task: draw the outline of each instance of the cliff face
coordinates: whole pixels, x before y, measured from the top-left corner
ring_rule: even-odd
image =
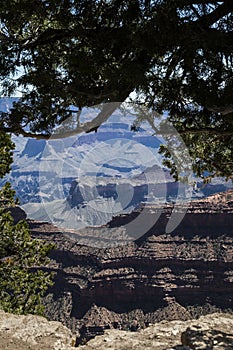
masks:
[[[100,228],[83,230],[75,233],[61,232],[51,225],[31,222],[30,226],[34,236],[54,241],[57,247],[51,254],[52,261],[49,269],[57,272],[54,286],[45,299],[48,317],[61,321],[74,331],[78,329],[81,333],[80,342],[82,338],[88,339],[108,328],[115,328],[136,330],[156,321],[177,319],[186,320],[195,315],[219,309],[233,309],[233,300],[232,296],[233,280],[233,191],[227,194],[192,203],[185,217],[179,226],[169,234],[164,232],[173,207],[167,206],[158,220],[145,235],[134,241],[124,242],[124,244],[106,248],[98,248],[93,244],[95,235],[104,237],[112,232],[122,231],[133,218],[140,214],[140,209],[133,213],[115,218],[108,225]],[[146,214],[146,220],[150,220],[160,208],[154,207],[148,207]],[[88,241],[92,243],[88,246],[79,243]]]

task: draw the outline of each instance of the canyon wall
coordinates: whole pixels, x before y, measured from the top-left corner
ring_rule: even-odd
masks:
[[[130,214],[114,218],[108,225],[93,229],[86,228],[77,232],[62,231],[51,225],[31,221],[30,226],[34,237],[38,237],[55,242],[57,248],[51,252],[52,261],[48,269],[56,272],[55,283],[44,300],[47,316],[51,319],[55,319],[61,321],[71,329],[80,332],[80,342],[102,333],[104,329],[113,328],[137,330],[157,321],[177,319],[186,320],[192,317],[217,310],[233,309],[233,191],[221,196],[217,195],[201,201],[193,202],[187,210],[185,217],[178,227],[169,234],[165,232],[166,226],[173,208],[169,205],[165,207],[158,221],[141,237],[136,240],[122,241],[120,245],[110,246],[101,249],[95,242],[95,237],[107,238],[118,231],[123,235],[129,222],[140,214],[140,209]],[[146,210],[146,221],[152,220],[159,208],[155,206],[149,206]],[[85,242],[90,244],[80,244]]]

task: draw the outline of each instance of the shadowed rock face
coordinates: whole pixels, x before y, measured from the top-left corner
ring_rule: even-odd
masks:
[[[14,219],[14,223],[16,224],[21,220],[25,220],[27,216],[26,213],[19,207],[18,206],[10,208],[10,212]]]
[[[79,329],[82,337],[88,339],[108,328],[115,328],[136,330],[156,321],[177,319],[186,320],[196,314],[207,313],[217,309],[233,309],[233,299],[232,295],[233,281],[233,191],[223,195],[219,195],[200,201],[192,203],[185,217],[179,226],[170,234],[165,234],[165,228],[172,208],[167,205],[160,218],[146,234],[136,241],[115,247],[99,248],[79,244],[86,238],[86,243],[93,233],[92,229],[87,229],[72,234],[63,232],[49,224],[30,222],[30,226],[34,236],[55,242],[57,247],[51,254],[52,261],[48,269],[57,272],[55,284],[45,299],[48,317],[61,321],[73,330]],[[140,214],[140,209],[133,213],[115,218],[106,226],[96,229],[107,235],[110,229],[119,229],[134,217]],[[151,206],[148,210],[148,221],[158,208]]]

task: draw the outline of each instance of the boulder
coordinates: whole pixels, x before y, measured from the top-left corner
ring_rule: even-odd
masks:
[[[0,350],[36,350],[40,349],[47,350],[70,350],[74,349],[75,341],[76,341],[70,330],[64,326],[59,322],[49,321],[45,318],[40,316],[30,315],[25,316],[21,315],[10,314],[0,310]]]
[[[195,325],[188,327],[186,331],[182,333],[181,338],[182,344],[187,346],[191,349],[196,350],[207,350],[212,349],[214,350],[233,349],[233,329],[226,329],[226,325],[224,323],[213,329],[204,324],[205,325],[199,324],[201,325]]]

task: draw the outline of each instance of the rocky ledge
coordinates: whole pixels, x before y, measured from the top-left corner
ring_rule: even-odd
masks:
[[[108,350],[112,349],[117,350],[187,350],[229,350],[233,349],[233,316],[228,314],[219,313],[209,315],[200,317],[198,320],[178,321],[164,321],[157,323],[137,332],[133,332],[116,330],[106,330],[102,336],[98,336],[83,345],[78,346],[80,350],[94,350],[99,349],[104,350]],[[59,322],[49,322],[45,318],[31,315],[23,316],[10,314],[0,311],[0,350],[35,350],[39,349],[48,350],[70,350],[74,349],[75,340],[70,331]]]
[[[104,335],[96,337],[83,346],[80,346],[80,350],[94,350],[98,349],[105,350],[132,350],[130,349],[139,350],[209,350],[229,350],[233,349],[233,316],[228,314],[221,314],[216,313],[209,315],[200,317],[198,320],[180,321],[164,321],[150,326],[138,332],[132,332],[112,330],[108,330],[104,332]]]
[[[36,350],[40,349],[47,350],[69,350],[74,349],[75,339],[70,330],[62,325],[60,322],[48,321],[43,317],[30,315],[22,316],[6,313],[0,309],[0,350]]]
[[[65,232],[49,224],[34,222],[30,222],[31,231],[34,237],[52,241],[56,243],[56,249],[51,254],[52,261],[47,270],[56,272],[55,284],[50,290],[44,301],[46,308],[46,315],[51,319],[61,321],[74,332],[80,332],[80,337],[76,344],[89,339],[109,328],[127,330],[136,330],[145,328],[149,324],[164,320],[186,320],[209,312],[233,309],[233,190],[204,200],[194,202],[190,205],[182,222],[170,233],[166,233],[166,228],[169,217],[174,208],[170,206],[166,206],[158,219],[144,235],[134,240],[127,241],[123,239],[123,245],[121,238],[126,236],[127,224],[140,214],[140,209],[130,214],[114,218],[108,225],[97,228],[89,228],[76,232]],[[101,248],[95,242],[95,235],[103,240],[108,239],[109,235],[120,238],[118,244]],[[159,208],[155,206],[151,206],[146,209],[146,222],[152,222]],[[175,208],[179,212],[185,208]]]

